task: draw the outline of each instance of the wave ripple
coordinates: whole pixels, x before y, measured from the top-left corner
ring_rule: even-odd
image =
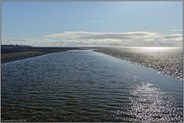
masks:
[[[132,97],[130,97],[130,98],[132,105],[132,109],[131,114],[136,116],[135,120],[136,122],[140,121],[153,122],[181,122],[183,121],[182,114],[182,109],[176,108],[174,106],[175,101],[174,100],[171,96],[166,94],[160,90],[160,89],[153,86],[153,84],[148,83],[144,82],[139,85],[135,86],[131,91]],[[179,110],[181,111],[178,111]]]

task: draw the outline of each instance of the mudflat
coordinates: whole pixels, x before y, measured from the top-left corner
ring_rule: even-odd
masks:
[[[183,61],[182,48],[180,47],[143,47],[117,48],[105,47],[107,48],[96,48],[97,50],[95,51],[100,52],[109,55],[126,60],[131,62],[137,64],[150,68],[152,68],[159,71],[160,72],[173,77],[174,78],[179,79],[183,79]]]
[[[78,50],[82,48],[74,47],[35,47],[19,46],[14,46],[8,45],[10,46],[1,46],[1,63],[5,63],[13,61],[27,58],[32,57],[38,56],[50,53],[57,52],[65,51],[70,50]]]

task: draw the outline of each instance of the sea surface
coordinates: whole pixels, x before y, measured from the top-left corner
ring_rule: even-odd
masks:
[[[163,74],[153,69],[133,64],[130,62],[90,50],[74,50],[72,51],[58,52],[36,57],[2,64],[1,67],[1,116],[2,121],[35,121],[39,122],[50,121],[111,121],[120,121],[124,122],[131,121],[135,122],[139,121],[154,122],[183,122],[183,84],[182,80],[178,80]]]

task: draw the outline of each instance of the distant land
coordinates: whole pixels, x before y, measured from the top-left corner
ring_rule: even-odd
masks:
[[[182,52],[182,48],[172,47],[164,47],[166,48],[161,47],[157,49],[157,47],[155,50],[150,47],[132,47],[128,48],[124,47],[125,48],[105,47],[35,47],[24,45],[1,45],[1,63],[5,63],[13,61],[42,55],[50,53],[65,51],[70,50],[76,50],[93,49],[97,52],[100,52],[114,57],[121,58],[121,59],[133,62],[133,63],[142,65],[146,67],[155,69],[165,74],[177,79],[182,79],[183,77],[183,68],[182,70],[183,63]]]
[[[56,52],[71,50],[78,50],[82,48],[72,47],[35,47],[24,45],[1,45],[1,63],[4,63],[17,60],[23,59],[31,57],[33,57],[46,54]]]

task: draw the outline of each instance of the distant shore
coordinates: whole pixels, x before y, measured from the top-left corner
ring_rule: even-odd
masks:
[[[141,65],[146,67],[155,69],[164,74],[171,76],[176,79],[183,79],[183,63],[182,48],[174,48],[168,47],[163,50],[155,49],[150,49],[148,46],[147,49],[136,47],[138,48],[96,48],[96,52],[98,52],[113,56],[114,57],[120,58],[125,60],[130,61],[133,63]]]
[[[36,47],[22,46],[18,46],[12,45],[14,46],[9,45],[7,46],[3,45],[5,46],[1,46],[1,63],[5,63],[13,61],[27,58],[32,57],[38,56],[51,53],[64,51],[71,50],[79,50],[82,48],[74,47]]]
[[[133,63],[142,65],[149,68],[152,68],[172,77],[178,79],[183,79],[183,62],[182,51],[181,49],[177,50],[170,50],[160,51],[158,52],[157,50],[153,51],[143,51],[139,50],[142,48],[108,48],[98,47],[91,48],[93,47],[88,48],[70,47],[36,47],[16,46],[6,46],[2,47],[1,45],[1,63],[5,63],[13,61],[42,55],[55,52],[59,52],[63,51],[72,50],[92,49],[95,49],[96,52],[100,52],[109,55],[119,58],[129,61],[133,62]]]

